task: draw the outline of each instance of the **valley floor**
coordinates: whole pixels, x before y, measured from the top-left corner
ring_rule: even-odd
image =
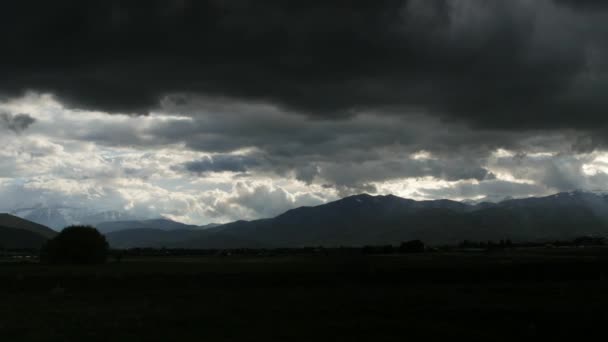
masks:
[[[361,256],[201,257],[131,258],[97,267],[49,266],[28,262],[0,262],[0,335],[3,341],[207,341],[371,341],[449,338],[473,340],[511,340],[523,337],[582,337],[594,331],[601,331],[608,321],[608,249],[541,249],[485,253],[431,253],[415,255]]]

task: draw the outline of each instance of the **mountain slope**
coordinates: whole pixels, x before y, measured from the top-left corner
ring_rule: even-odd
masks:
[[[462,226],[467,208],[465,204],[448,200],[419,202],[394,196],[382,196],[358,195],[320,206],[293,209],[275,218],[248,222],[236,222],[218,227],[223,233],[246,240],[256,241],[271,245],[290,247],[322,245],[330,246],[396,243],[406,239],[427,238],[434,234],[440,239],[452,230],[453,226]]]
[[[539,198],[509,200],[494,204],[471,205],[447,200],[429,201],[415,201],[392,196],[357,195],[319,206],[297,208],[271,219],[258,220],[249,222],[240,221],[210,229],[246,241],[255,241],[261,244],[289,247],[322,245],[329,246],[377,244],[396,244],[403,240],[420,239],[430,243],[457,243],[463,240],[475,240],[479,241],[509,239],[520,241],[531,241],[574,238],[583,235],[608,235],[608,195],[588,193],[578,191]]]
[[[105,234],[121,230],[144,229],[152,229],[168,231],[175,230],[183,230],[198,229],[198,226],[185,224],[170,220],[161,218],[161,219],[142,220],[107,222],[103,222],[96,225],[96,227],[100,232]]]
[[[477,211],[472,214],[472,225],[479,227],[490,227],[520,239],[533,240],[568,239],[583,235],[608,235],[608,195],[577,191],[561,193],[545,197],[507,200],[497,204]]]
[[[95,226],[101,223],[139,220],[136,216],[124,212],[116,211],[104,211],[97,213],[88,215],[79,219],[78,224],[90,225]]]
[[[114,248],[132,248],[136,247],[147,248],[147,247],[152,248],[173,247],[177,244],[183,241],[197,238],[197,232],[192,230],[184,230],[182,229],[169,231],[160,229],[150,228],[137,228],[133,229],[128,229],[113,231],[105,234],[107,241]]]
[[[557,239],[571,239],[585,235],[599,235],[608,236],[608,195],[576,191],[538,198],[512,199],[497,203],[469,204],[447,200],[419,201],[392,196],[357,195],[314,207],[302,207],[290,210],[274,218],[251,221],[240,221],[203,229],[166,220],[120,222],[109,226],[101,225],[102,229],[131,229],[125,233],[112,236],[114,242],[123,246],[141,246],[152,243],[157,246],[192,248],[239,248],[325,246],[360,246],[370,244],[397,244],[402,241],[419,239],[431,244],[455,244],[465,240],[479,241],[509,239],[516,241],[549,241]]]
[[[254,241],[247,241],[219,232],[208,233],[200,230],[186,230],[182,229],[172,230],[165,230],[149,228],[138,228],[115,231],[105,234],[107,240],[112,248],[165,248],[215,249],[238,248],[244,247],[257,248],[270,247]]]
[[[0,226],[0,249],[37,249],[41,248],[48,239],[40,234],[26,230],[15,228],[6,227]]]
[[[53,237],[58,233],[49,228],[20,218],[9,214],[0,214],[0,248],[17,249],[35,249],[40,248],[49,238]]]
[[[58,234],[57,232],[45,226],[23,219],[19,217],[8,214],[0,214],[0,226],[4,227],[11,228],[19,229],[29,231],[40,235],[46,238],[51,238]]]

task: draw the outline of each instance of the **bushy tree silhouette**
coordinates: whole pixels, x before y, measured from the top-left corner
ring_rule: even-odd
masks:
[[[108,254],[109,246],[104,236],[97,231],[94,227],[86,226],[71,226],[64,229],[54,238],[48,241],[43,248],[41,254],[41,261],[56,264],[98,264],[105,263]]]

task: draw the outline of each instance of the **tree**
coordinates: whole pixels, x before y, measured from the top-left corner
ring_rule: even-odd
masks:
[[[95,228],[88,226],[71,226],[64,229],[54,238],[48,241],[43,248],[41,254],[41,260],[45,262],[56,264],[98,264],[105,263],[108,254],[109,246],[104,236],[98,232]]]

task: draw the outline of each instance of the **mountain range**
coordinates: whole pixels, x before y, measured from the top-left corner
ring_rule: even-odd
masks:
[[[159,227],[144,227],[122,223],[126,230],[117,230],[106,234],[112,245],[126,247],[238,248],[323,246],[360,246],[370,244],[397,244],[402,241],[419,239],[431,244],[454,244],[465,240],[480,241],[509,239],[515,241],[548,241],[590,235],[608,236],[608,194],[574,191],[538,198],[510,199],[497,203],[484,202],[472,204],[448,200],[416,201],[391,195],[384,196],[358,195],[314,207],[302,207],[290,210],[276,217],[251,221],[239,221],[202,229],[193,229],[183,226],[178,229],[163,229]]]
[[[118,231],[138,229],[152,229],[165,231],[188,230],[195,230],[199,229],[199,226],[185,224],[167,219],[161,218],[160,219],[121,221],[102,222],[94,226],[102,233],[105,234]]]
[[[115,248],[147,247],[188,248],[257,248],[323,246],[353,246],[391,244],[398,244],[403,241],[419,239],[429,244],[455,244],[464,240],[479,241],[508,239],[514,241],[546,241],[570,239],[582,236],[608,236],[608,194],[596,192],[572,191],[539,198],[510,199],[499,202],[466,203],[448,200],[417,201],[390,195],[385,196],[357,195],[314,207],[302,207],[290,210],[273,218],[248,221],[238,221],[221,225],[195,226],[164,219],[142,220],[119,220],[121,217],[111,216],[115,220],[94,224]],[[0,245],[4,237],[15,233],[12,229],[21,229],[23,234],[38,234],[44,239],[52,237],[55,232],[42,226],[7,215],[1,215],[0,223],[5,235],[0,235]]]

